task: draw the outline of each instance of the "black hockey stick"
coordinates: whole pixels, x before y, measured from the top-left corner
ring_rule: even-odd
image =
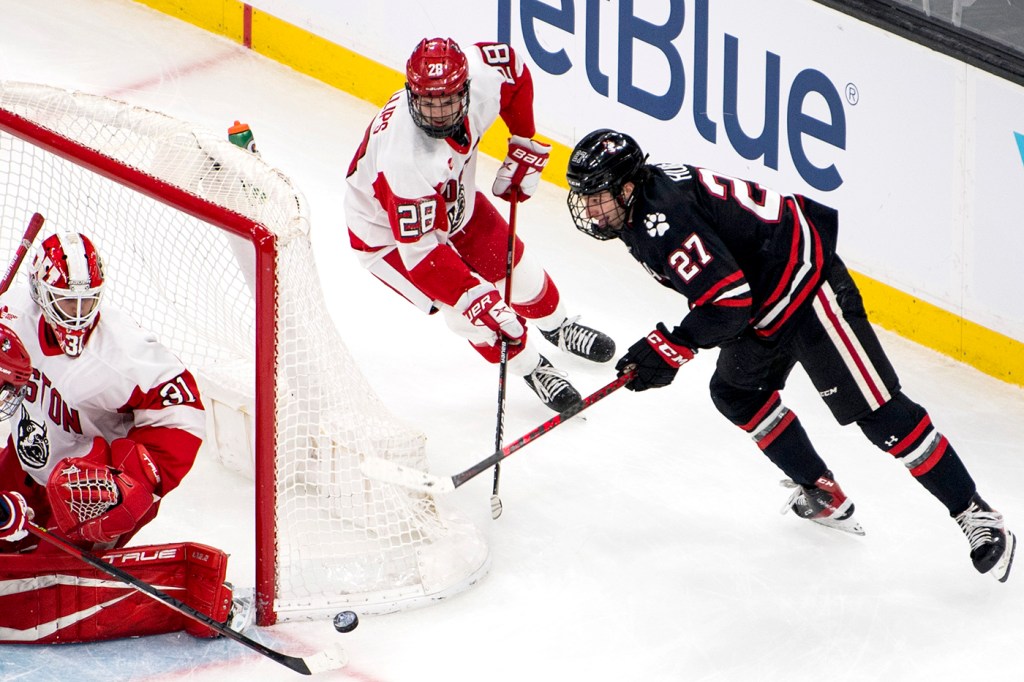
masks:
[[[462,472],[450,477],[443,477],[400,465],[392,461],[374,457],[367,457],[361,465],[361,469],[368,477],[427,493],[447,493],[452,491],[551,430],[628,383],[634,376],[634,369],[629,371],[585,398],[579,403],[548,420],[517,440],[502,448],[497,449],[495,453]]]
[[[502,448],[506,397],[507,371],[509,347],[509,340],[502,334],[500,342],[499,383],[497,417],[495,440],[495,452],[500,452]],[[512,189],[510,199],[510,208],[504,301],[511,307],[512,282],[513,272],[518,194],[518,190]],[[494,467],[491,506],[492,519],[498,519],[503,511],[503,507],[499,494],[500,472],[500,463],[495,462]]]
[[[12,282],[28,250],[41,229],[45,221],[44,217],[37,211],[31,218],[20,243],[17,248],[12,261],[9,265],[2,281],[0,281],[0,294],[5,293]]]
[[[208,627],[219,634],[242,644],[268,658],[301,674],[309,675],[342,667],[347,664],[347,656],[340,646],[335,646],[308,657],[295,657],[277,652],[255,641],[217,621],[147,583],[116,567],[35,524],[28,522],[25,528],[37,537],[128,585],[177,612]]]

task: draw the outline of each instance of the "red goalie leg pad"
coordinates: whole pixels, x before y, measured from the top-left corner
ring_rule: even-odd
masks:
[[[17,555],[0,555],[0,643],[63,643],[96,641],[167,633],[184,630],[196,636],[208,637],[215,635],[211,630],[122,582],[72,556],[32,553]],[[231,591],[223,583],[228,556],[218,549],[195,543],[182,543],[133,547],[110,551],[100,555],[103,560],[221,622],[225,622],[231,605]]]

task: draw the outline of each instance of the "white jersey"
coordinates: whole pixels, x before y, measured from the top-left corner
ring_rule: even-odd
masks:
[[[462,230],[474,212],[477,191],[476,172],[478,146],[481,137],[501,114],[515,134],[533,137],[532,84],[528,71],[508,45],[497,43],[480,43],[466,50],[470,83],[467,123],[468,143],[463,145],[451,138],[433,139],[416,125],[409,110],[408,96],[405,88],[395,93],[371,122],[349,169],[345,199],[345,213],[353,248],[357,251],[362,265],[368,269],[397,249],[406,270],[411,272],[440,246],[448,248],[450,236]],[[517,98],[524,85],[528,86],[528,94]]]
[[[91,449],[96,435],[109,441],[130,435],[146,445],[164,480],[162,494],[175,486],[188,469],[205,432],[204,410],[193,377],[174,355],[124,313],[105,305],[80,357],[64,356],[48,333],[40,308],[32,301],[25,286],[13,287],[0,300],[0,322],[14,330],[27,348],[34,368],[22,409],[11,420],[11,437],[22,468],[38,483],[44,486],[54,465],[63,458],[85,456]]]

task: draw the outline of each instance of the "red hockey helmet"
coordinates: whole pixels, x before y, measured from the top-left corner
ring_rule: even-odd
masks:
[[[30,269],[30,289],[33,300],[40,306],[44,318],[54,333],[63,352],[69,357],[78,357],[83,350],[89,334],[97,322],[104,278],[102,261],[96,248],[88,238],[76,232],[60,232],[46,238],[37,250]]]
[[[21,404],[26,392],[32,369],[31,360],[27,351],[16,333],[5,325],[0,325],[0,420],[9,419],[17,410]]]
[[[432,138],[443,139],[455,133],[461,126],[468,110],[469,94],[468,60],[456,42],[449,38],[423,39],[414,50],[406,65],[406,85],[410,112],[415,123]]]

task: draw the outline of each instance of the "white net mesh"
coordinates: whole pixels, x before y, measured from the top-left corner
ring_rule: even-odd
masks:
[[[271,598],[279,619],[317,616],[351,605],[367,613],[385,612],[442,598],[472,584],[486,571],[489,553],[477,528],[440,510],[432,498],[366,479],[357,468],[363,456],[387,457],[416,468],[427,468],[423,436],[398,422],[366,383],[328,317],[308,238],[309,222],[303,197],[282,174],[222,137],[153,111],[105,98],[27,84],[0,81],[0,126],[16,132],[0,131],[0,258],[7,263],[32,212],[42,212],[49,228],[68,227],[90,235],[104,259],[107,278],[106,303],[126,310],[179,355],[198,377],[209,414],[215,417],[203,451],[218,450],[224,460],[252,472],[250,441],[258,444],[257,462],[270,462],[277,505],[259,544],[274,556],[273,572],[256,580],[260,598]],[[256,394],[273,384],[257,365],[256,344],[271,325],[276,384],[269,416],[257,414]],[[271,245],[277,272],[257,267],[257,251]],[[267,276],[274,277],[269,298],[258,295]],[[261,436],[252,436],[269,422],[274,427]],[[21,118],[45,129],[22,125]]]

